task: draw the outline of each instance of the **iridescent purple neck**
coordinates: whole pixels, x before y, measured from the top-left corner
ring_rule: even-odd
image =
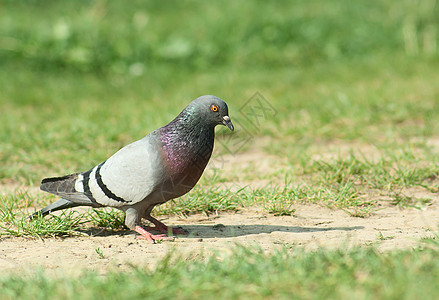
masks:
[[[189,111],[184,110],[172,121],[165,126],[157,130],[157,134],[162,144],[163,154],[167,163],[169,170],[172,174],[180,174],[189,171],[199,170],[202,173],[212,153],[214,142],[214,126],[208,124]]]

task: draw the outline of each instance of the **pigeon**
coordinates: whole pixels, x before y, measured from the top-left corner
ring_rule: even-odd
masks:
[[[60,199],[30,216],[32,218],[39,215],[44,216],[54,211],[80,206],[89,206],[94,208],[105,207],[112,207],[125,212],[125,225],[140,234],[139,238],[147,240],[154,243],[160,240],[173,239],[165,233],[182,234],[187,232],[178,228],[170,228],[150,215],[155,206],[186,194],[193,188],[200,178],[211,156],[214,146],[215,127],[220,124],[225,125],[233,132],[234,127],[229,116],[227,104],[220,98],[210,95],[205,95],[194,100],[173,120],[168,124],[152,132],[141,139],[122,148],[105,161],[85,172],[72,174],[60,177],[46,178],[42,180],[40,190],[62,197]],[[142,217],[156,226],[142,228],[141,221]],[[164,234],[151,234],[149,230],[155,230]]]

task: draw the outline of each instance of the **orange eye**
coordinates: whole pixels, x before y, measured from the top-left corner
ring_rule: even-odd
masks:
[[[213,112],[217,112],[219,108],[217,107],[219,106],[213,105],[212,104],[211,109]]]

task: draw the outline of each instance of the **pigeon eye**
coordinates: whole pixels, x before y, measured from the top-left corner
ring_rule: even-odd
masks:
[[[217,112],[219,110],[218,106],[214,105],[211,105],[211,109],[213,112]]]

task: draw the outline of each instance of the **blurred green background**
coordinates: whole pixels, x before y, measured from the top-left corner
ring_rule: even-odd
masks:
[[[232,72],[249,68],[259,70],[308,67],[315,64],[349,59],[365,61],[379,57],[412,55],[437,57],[438,17],[437,3],[433,0],[415,1],[313,1],[218,1],[212,4],[201,1],[170,1],[165,4],[154,1],[131,1],[128,5],[123,1],[17,1],[3,1],[1,18],[2,48],[1,60],[3,64],[35,69],[39,71],[56,72],[62,71],[98,74],[155,77],[158,70],[165,69],[167,75],[183,72],[218,72],[217,68],[227,67]]]
[[[214,94],[229,102],[232,120],[249,127],[239,110],[252,95],[259,91],[279,113],[273,118],[267,118],[261,127],[252,133],[257,136],[271,136],[273,141],[262,147],[269,153],[288,158],[293,165],[300,160],[300,153],[317,141],[340,141],[391,144],[416,138],[424,139],[438,134],[439,108],[439,5],[436,0],[366,1],[335,0],[287,1],[165,1],[26,1],[4,0],[0,3],[0,179],[36,184],[42,177],[84,170],[104,159],[120,147],[167,123],[191,100],[203,94]],[[236,136],[243,134],[238,126]]]

